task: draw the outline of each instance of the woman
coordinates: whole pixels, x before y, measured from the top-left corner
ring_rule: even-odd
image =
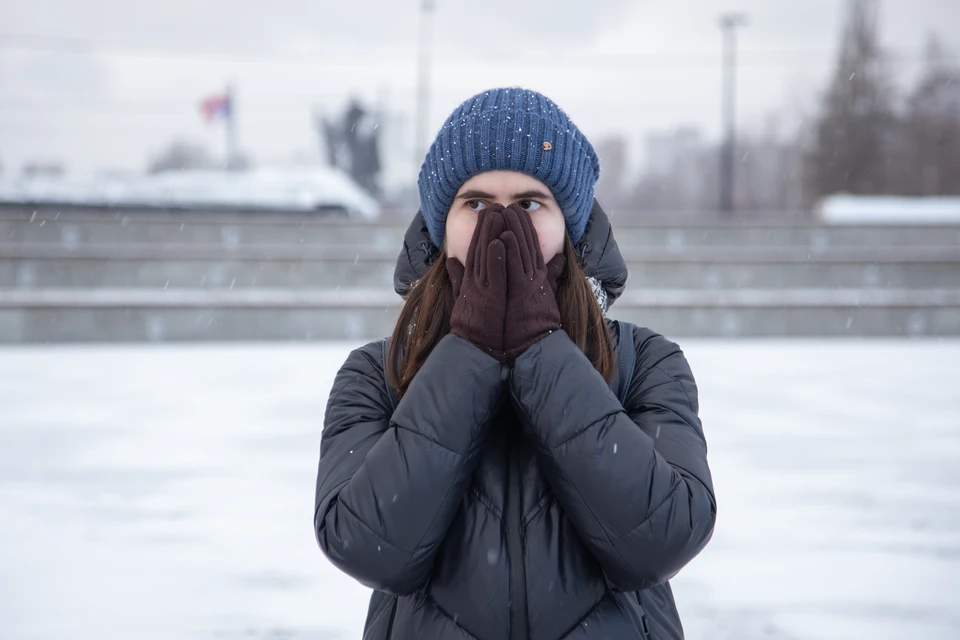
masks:
[[[592,146],[557,105],[534,91],[498,88],[470,98],[451,114],[428,152],[419,176],[421,210],[408,230],[395,275],[396,289],[406,300],[387,350],[375,342],[352,352],[336,377],[327,405],[316,493],[315,530],[321,549],[336,566],[373,590],[364,639],[671,639],[684,637],[668,580],[702,550],[713,532],[716,508],[693,376],[678,346],[646,328],[621,336],[605,318],[605,307],[622,292],[627,273],[607,219],[592,197],[600,166]],[[613,391],[622,379],[629,382],[620,400]],[[617,373],[617,363],[633,361],[629,371]]]

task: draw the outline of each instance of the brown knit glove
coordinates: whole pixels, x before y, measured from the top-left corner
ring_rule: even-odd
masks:
[[[515,203],[503,211],[507,229],[500,237],[506,247],[507,279],[506,322],[504,330],[504,341],[505,361],[510,364],[529,347],[554,331],[561,330],[561,319],[556,297],[558,281],[566,266],[566,259],[563,253],[551,259],[550,264],[544,264],[538,238],[528,213]]]
[[[494,205],[479,212],[476,228],[469,248],[465,267],[457,258],[448,258],[446,265],[456,298],[450,320],[451,332],[471,342],[502,362],[504,355],[504,320],[506,312],[507,290],[507,266],[504,243],[498,238],[505,230],[502,205]]]

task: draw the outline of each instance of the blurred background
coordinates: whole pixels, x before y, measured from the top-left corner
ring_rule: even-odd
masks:
[[[368,592],[325,562],[308,527],[326,394],[349,349],[391,332],[401,300],[392,291],[392,272],[407,224],[417,210],[416,173],[435,131],[461,100],[490,87],[517,85],[540,90],[561,105],[596,146],[602,167],[596,196],[611,217],[631,274],[626,292],[610,315],[653,328],[681,343],[697,375],[721,512],[715,541],[673,582],[689,638],[960,638],[960,162],[960,4],[954,0],[712,0],[555,2],[545,0],[308,2],[304,0],[136,3],[115,1],[5,0],[0,15],[0,638],[359,638]]]

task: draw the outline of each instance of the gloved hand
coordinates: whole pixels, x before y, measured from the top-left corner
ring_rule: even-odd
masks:
[[[503,211],[507,229],[500,237],[506,248],[507,280],[506,321],[504,331],[504,343],[505,361],[510,364],[529,347],[553,332],[561,329],[561,319],[556,297],[558,282],[566,267],[566,259],[563,252],[551,259],[550,263],[544,264],[538,237],[528,213],[516,203]]]
[[[469,248],[465,266],[455,258],[449,258],[445,265],[452,282],[456,298],[450,320],[451,332],[471,342],[502,362],[504,354],[504,330],[507,295],[507,284],[505,248],[499,237],[505,230],[502,205],[493,205],[479,212],[476,226]]]

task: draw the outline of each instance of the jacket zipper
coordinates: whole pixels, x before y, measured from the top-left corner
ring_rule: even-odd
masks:
[[[639,592],[638,590],[635,594],[637,602],[641,609],[641,632],[645,640],[651,640],[652,636],[650,632],[648,623],[643,603]]]
[[[524,640],[528,637],[527,620],[527,593],[520,527],[521,521],[521,492],[520,481],[519,446],[516,436],[510,435],[511,441],[508,447],[509,464],[507,529],[508,558],[510,569],[510,640]]]

